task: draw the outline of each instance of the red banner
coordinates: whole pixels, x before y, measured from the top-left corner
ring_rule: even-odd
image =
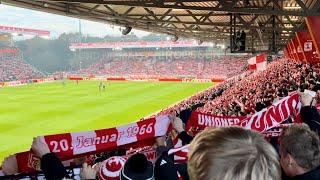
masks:
[[[6,48],[4,49],[0,49],[0,54],[7,54],[12,53],[10,54],[15,54],[19,52],[18,49]]]
[[[293,53],[293,51],[291,41],[289,41],[287,45],[288,46],[289,54],[290,58],[293,60],[295,60]]]
[[[299,49],[300,47],[299,52],[301,50],[302,57],[302,61],[308,62],[307,61],[304,50],[304,48],[303,44],[299,38],[297,32],[296,33],[296,39],[299,45]]]
[[[286,46],[284,49],[284,54],[285,58],[289,59],[290,58],[289,54],[288,49]]]
[[[320,49],[319,51],[320,45],[320,17],[318,16],[309,16],[305,18],[306,20],[306,24],[307,24],[310,35],[313,41],[313,45],[315,45],[315,48],[318,56],[319,58],[320,53]]]
[[[299,61],[304,61],[304,56],[302,47],[301,47],[297,38],[298,37],[294,37],[292,40],[293,43],[295,47],[297,57]]]
[[[296,44],[293,42],[293,39],[290,40],[292,52],[293,56],[296,61],[299,61],[299,57],[298,57]]]
[[[296,34],[299,40],[303,50],[306,60],[311,63],[315,63],[319,61],[316,51],[315,45],[313,41],[309,32],[307,31],[303,32],[297,32]]]

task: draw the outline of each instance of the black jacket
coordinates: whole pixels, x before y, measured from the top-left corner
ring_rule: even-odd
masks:
[[[61,162],[56,156],[54,153],[46,153],[48,154],[43,155],[41,159],[41,170],[42,170],[44,174],[46,179],[51,180],[57,180],[65,178],[70,178],[65,168]]]
[[[315,169],[304,174],[293,177],[292,180],[320,180],[320,165],[319,167]]]
[[[301,118],[305,124],[306,123],[310,128],[310,129],[318,133],[319,135],[320,131],[320,115],[316,108],[317,107],[305,106],[301,108],[300,114]]]
[[[181,139],[183,145],[187,144],[191,144],[190,143],[193,139],[193,137],[189,135],[186,131],[181,131],[183,132],[179,133],[178,138]]]

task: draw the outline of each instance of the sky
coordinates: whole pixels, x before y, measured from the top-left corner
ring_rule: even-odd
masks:
[[[30,28],[50,31],[51,35],[51,38],[57,38],[61,33],[78,32],[79,30],[79,19],[47,13],[43,12],[20,8],[17,7],[0,4],[0,25],[8,26],[12,26],[26,28]],[[111,27],[111,25],[84,20],[81,20],[82,32],[84,34],[88,34],[92,36],[103,37],[107,35],[118,36],[122,35],[118,26]],[[140,37],[144,36],[150,33],[138,30],[133,30],[134,34]]]

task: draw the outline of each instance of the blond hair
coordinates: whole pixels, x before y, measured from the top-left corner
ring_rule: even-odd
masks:
[[[307,170],[312,170],[316,168],[320,165],[320,143],[318,135],[315,132],[311,131],[309,127],[305,124],[295,124],[285,129],[282,134],[280,139],[281,151],[284,155],[290,154],[295,160],[299,166]]]
[[[277,154],[273,147],[263,138],[263,136],[255,132],[238,127],[227,127],[223,128],[207,129],[197,135],[191,143],[190,148],[188,166],[189,177],[193,180],[237,180],[267,180],[272,179],[279,180],[281,175],[279,159]]]

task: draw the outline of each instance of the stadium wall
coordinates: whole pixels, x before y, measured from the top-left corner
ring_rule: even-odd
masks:
[[[30,83],[38,83],[53,82],[57,79],[54,78],[43,78],[39,79],[33,79],[29,81],[27,80],[21,80],[6,82],[0,82],[0,87],[10,87],[19,86],[26,85]]]
[[[136,78],[116,77],[91,77],[73,76],[69,76],[68,79],[71,80],[90,80],[111,81],[142,81],[163,82],[187,82],[206,83],[210,82],[215,83],[219,83],[225,81],[225,79],[218,79],[216,78],[212,79],[208,79],[188,78],[165,78],[167,77],[161,78],[146,78],[148,77],[140,78]],[[0,87],[12,87],[26,85],[30,83],[40,83],[53,82],[57,80],[58,79],[52,77],[50,78],[33,79],[29,81],[27,80],[21,80],[6,82],[0,82]]]

